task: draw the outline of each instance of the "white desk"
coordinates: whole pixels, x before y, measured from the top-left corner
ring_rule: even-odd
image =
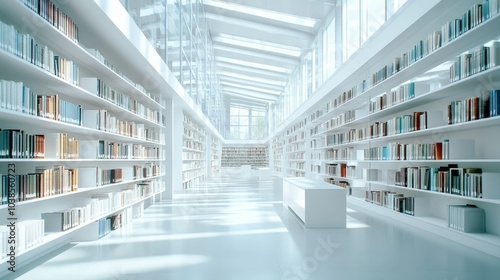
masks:
[[[335,227],[346,228],[346,189],[335,185],[320,181],[316,181],[299,177],[291,177],[289,178],[283,178],[283,201],[304,223],[306,227]]]

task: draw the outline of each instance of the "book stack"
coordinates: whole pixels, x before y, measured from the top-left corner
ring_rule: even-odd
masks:
[[[9,252],[14,246],[16,253],[22,252],[43,242],[44,234],[44,220],[42,219],[40,220],[31,220],[17,221],[14,235],[15,240],[14,244],[10,243],[8,247]],[[9,237],[13,236],[9,232]],[[5,225],[1,227],[8,228]]]
[[[105,236],[111,232],[111,220],[108,216],[108,218],[102,218],[98,220],[98,238],[101,238]]]
[[[448,227],[455,230],[467,233],[485,233],[485,213],[484,209],[479,208],[474,205],[449,205],[448,209],[447,224]]]
[[[45,222],[45,232],[58,232],[65,231],[85,223],[91,220],[90,204],[82,207],[75,207],[70,209],[66,209],[58,212],[46,213],[42,213],[42,218]]]

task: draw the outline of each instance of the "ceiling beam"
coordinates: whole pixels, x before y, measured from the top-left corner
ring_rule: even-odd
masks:
[[[215,51],[225,52],[237,54],[241,57],[241,55],[244,55],[257,58],[261,60],[271,60],[277,62],[281,64],[287,64],[291,66],[286,68],[295,68],[299,63],[299,58],[294,59],[285,57],[278,55],[273,55],[266,53],[251,51],[241,48],[231,47],[222,43],[213,42],[213,47]],[[222,56],[219,52],[217,55]]]
[[[273,26],[256,22],[230,17],[225,16],[211,13],[207,11],[206,15],[206,19],[214,21],[223,25],[221,26],[231,27],[231,31],[232,30],[239,32],[233,35],[241,34],[241,28],[248,29],[252,29],[256,31],[254,34],[259,36],[259,32],[263,32],[269,34],[280,34],[289,37],[295,38],[297,43],[298,44],[293,45],[300,48],[307,48],[309,43],[314,39],[313,34],[308,33],[281,27]],[[212,27],[210,31],[212,36],[216,36],[218,34],[214,34]]]
[[[276,101],[278,97],[278,96],[271,95],[242,89],[228,86],[224,86],[222,90],[224,94],[232,93],[238,95],[251,97],[258,98],[263,100],[272,101]]]

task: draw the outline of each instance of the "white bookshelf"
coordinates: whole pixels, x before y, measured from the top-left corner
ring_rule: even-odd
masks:
[[[29,199],[25,198],[15,202],[15,214],[16,222],[27,220],[40,220],[42,213],[52,213],[79,206],[87,206],[93,195],[105,193],[121,193],[124,189],[146,182],[152,182],[146,193],[132,203],[116,207],[113,211],[101,213],[98,217],[87,217],[80,225],[64,231],[54,233],[44,232],[42,241],[25,250],[16,252],[16,269],[31,261],[60,247],[74,240],[73,236],[90,224],[98,220],[137,206],[137,203],[149,205],[160,199],[165,189],[164,178],[165,163],[164,136],[165,132],[164,119],[165,110],[164,101],[160,91],[148,92],[140,83],[145,81],[136,77],[143,75],[142,69],[132,68],[124,68],[127,72],[123,73],[105,64],[95,56],[95,51],[85,46],[93,46],[93,38],[81,37],[78,43],[71,39],[30,9],[21,1],[3,1],[0,13],[0,22],[12,26],[21,33],[28,30],[36,41],[46,46],[56,54],[75,63],[79,70],[79,81],[73,83],[63,79],[15,54],[7,48],[0,49],[0,80],[8,82],[20,82],[38,95],[58,95],[60,99],[81,106],[83,124],[91,110],[105,110],[124,125],[115,131],[108,126],[107,130],[100,129],[95,125],[77,125],[33,115],[17,110],[0,108],[0,130],[19,129],[29,134],[47,135],[57,133],[63,133],[78,140],[79,154],[78,159],[58,158],[48,154],[43,158],[0,158],[0,173],[5,174],[23,175],[34,173],[36,168],[41,167],[48,169],[54,166],[62,166],[66,169],[98,168],[105,169],[121,169],[123,181],[96,186],[91,184],[78,184],[78,188],[58,194],[41,196],[40,191],[29,190],[33,197]],[[153,156],[132,156],[132,151],[128,150],[127,156],[122,158],[97,158],[97,143],[102,140],[141,149],[155,148],[158,153]],[[137,105],[131,110],[122,103],[117,103],[99,96],[90,88],[80,82],[87,78],[100,79],[117,92]],[[132,179],[133,166],[154,167],[154,171],[139,179]],[[7,221],[9,205],[0,205],[2,224]],[[9,266],[3,257],[0,266],[0,277],[5,276]],[[33,19],[36,23],[37,30],[26,29],[24,19]],[[79,14],[72,7],[64,5],[59,8],[66,14]],[[93,33],[93,30],[85,30],[86,25],[75,21],[80,33]],[[128,61],[129,57],[113,55],[119,64]],[[102,56],[111,57],[107,49],[101,49]],[[46,153],[54,144],[46,141],[45,146]],[[75,176],[79,183],[84,182],[83,178]],[[12,99],[19,93],[9,93]],[[101,34],[92,34],[98,37],[107,32],[103,30]],[[134,83],[128,76],[136,78]],[[15,171],[9,169],[15,166]]]
[[[182,184],[184,189],[186,189],[205,181],[207,177],[207,146],[207,136],[204,128],[194,121],[186,114],[184,114],[183,127],[184,127],[183,142]]]
[[[258,145],[250,144],[252,145],[223,145],[222,148],[221,163],[221,167],[240,167],[243,165],[249,165],[253,168],[268,167],[269,163],[268,155],[269,151],[268,146]]]
[[[210,156],[209,163],[208,163],[210,167],[210,177],[216,177],[220,175],[221,161],[221,154],[222,150],[221,141],[218,137],[213,134],[211,135],[210,152]]]
[[[345,180],[352,193],[348,200],[349,205],[423,229],[500,257],[500,209],[499,198],[494,196],[482,198],[448,193],[444,191],[433,191],[396,185],[392,181],[393,172],[408,168],[429,166],[433,168],[446,167],[451,164],[466,169],[479,168],[483,174],[500,173],[500,153],[496,139],[500,138],[499,117],[487,118],[458,123],[448,124],[448,106],[451,102],[479,96],[486,90],[499,89],[500,68],[498,64],[486,70],[478,72],[454,82],[450,82],[450,65],[457,57],[467,52],[471,52],[482,46],[490,46],[500,39],[500,33],[496,27],[500,24],[500,14],[494,14],[488,19],[402,69],[375,84],[366,83],[362,91],[358,86],[365,80],[370,80],[373,74],[384,67],[393,63],[395,58],[410,49],[435,31],[440,31],[445,23],[460,17],[473,5],[484,1],[461,2],[441,1],[419,9],[417,1],[407,3],[407,8],[401,10],[400,16],[393,19],[394,23],[383,27],[377,37],[368,42],[325,83],[289,120],[278,129],[272,141],[275,149],[281,141],[288,142],[286,131],[308,117],[305,128],[308,132],[308,150],[310,163],[305,170],[305,176],[320,180],[331,179],[335,185]],[[425,149],[426,145],[441,143],[447,139],[451,141],[465,139],[472,140],[474,144],[458,146],[448,159],[415,158],[378,160],[365,157],[365,151],[373,152],[375,148],[387,147],[387,154],[398,144],[406,144]],[[473,204],[485,211],[486,232],[474,234],[463,233],[446,227],[448,205],[460,205]],[[426,128],[384,135],[370,134],[370,129],[398,117],[426,111],[443,118],[434,117]],[[370,196],[383,191],[392,192],[415,198],[413,214],[403,214],[378,205]],[[389,107],[374,111],[370,109],[371,103],[384,93],[389,93],[411,83],[415,84],[414,97],[406,99]],[[355,166],[353,174],[342,176],[326,172],[326,167],[341,164]],[[407,24],[403,18],[411,13],[419,16],[398,33],[390,33],[398,23]],[[368,169],[376,169],[380,174],[376,181],[365,179],[362,172]],[[358,91],[349,99],[334,105],[334,100],[353,89]],[[497,190],[494,180],[488,179],[483,182],[483,192]],[[292,156],[286,163],[278,164],[274,171],[280,171],[279,166],[293,165],[298,160]],[[283,156],[294,155],[295,151],[284,149]],[[287,169],[297,173],[293,166]],[[288,175],[284,167],[281,174]],[[368,191],[368,201],[364,201]]]

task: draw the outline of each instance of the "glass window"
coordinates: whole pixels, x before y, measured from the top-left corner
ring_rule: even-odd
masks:
[[[360,46],[360,0],[343,0],[342,10],[343,14],[343,53],[343,61],[346,61]]]
[[[324,80],[328,79],[334,72],[336,68],[336,30],[335,17],[326,29],[324,33],[323,44],[323,74]]]
[[[385,4],[386,0],[362,0],[362,42],[364,42],[376,31],[380,28],[385,21],[385,17],[386,9]]]

